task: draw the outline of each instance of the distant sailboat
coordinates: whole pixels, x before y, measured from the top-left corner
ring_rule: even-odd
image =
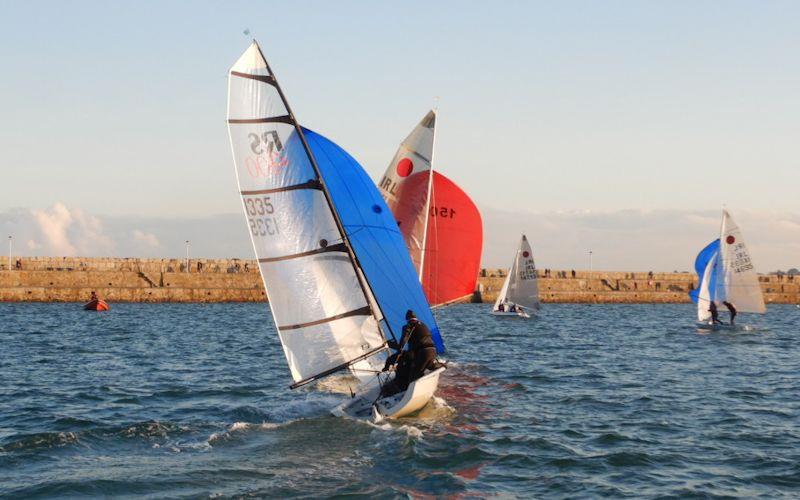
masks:
[[[273,317],[296,388],[342,370],[350,370],[363,381],[355,401],[368,402],[367,409],[383,416],[401,416],[414,412],[426,404],[437,387],[441,368],[413,382],[406,391],[386,399],[380,396],[381,386],[390,375],[380,373],[386,355],[387,339],[399,340],[407,309],[414,309],[419,319],[429,325],[438,352],[445,350],[442,340],[395,221],[371,179],[351,156],[325,137],[299,126],[257,43],[253,43],[230,69],[228,99],[229,133],[243,208]]]
[[[737,312],[766,313],[766,308],[755,268],[739,228],[730,215],[727,210],[723,210],[720,237],[709,244],[698,254],[694,265],[699,278],[698,287],[690,292],[690,297],[697,306],[698,323],[709,326],[722,326],[718,323],[715,325],[712,319],[712,303],[721,311],[727,308],[726,303],[732,305]]]
[[[436,112],[431,110],[401,144],[379,184],[383,197],[394,215],[402,233],[426,295],[432,306],[439,306],[465,299],[474,292],[480,265],[483,232],[481,216],[476,206],[466,193],[452,181],[433,169],[435,142]]]
[[[521,241],[514,258],[512,266],[509,270],[500,292],[491,313],[496,316],[515,316],[529,318],[531,314],[527,311],[533,312],[539,310],[540,306],[537,271],[534,262],[532,250],[526,236],[522,235]]]

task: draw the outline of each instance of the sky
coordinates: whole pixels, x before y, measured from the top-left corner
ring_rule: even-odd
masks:
[[[251,256],[237,192],[225,122],[227,70],[254,36],[258,39],[299,120],[345,147],[377,180],[403,139],[439,97],[436,167],[471,194],[485,218],[484,265],[506,266],[521,230],[529,234],[540,267],[587,268],[588,249],[594,249],[595,269],[688,269],[697,251],[716,235],[721,206],[725,203],[743,227],[756,263],[767,269],[800,267],[800,207],[798,167],[800,100],[800,3],[771,1],[359,2],[182,1],[148,2],[0,2],[0,58],[5,68],[0,84],[0,230],[14,235],[19,254],[36,255],[180,256],[187,238],[199,256]],[[716,219],[705,230],[696,217]]]

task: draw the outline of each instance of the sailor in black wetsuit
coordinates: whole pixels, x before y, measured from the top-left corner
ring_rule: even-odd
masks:
[[[389,346],[398,351],[387,359],[384,371],[396,363],[396,370],[395,383],[400,391],[406,390],[409,384],[423,376],[426,369],[436,367],[436,349],[430,331],[426,325],[417,319],[413,311],[408,310],[406,314],[407,323],[404,327],[400,343],[389,341]],[[408,350],[404,351],[407,344]]]
[[[719,318],[717,307],[714,301],[711,301],[710,303],[709,310],[710,314],[711,312],[712,324],[724,324]]]
[[[730,302],[724,301],[723,302],[723,303],[728,309],[730,313],[730,324],[734,326],[734,319],[737,314],[737,311],[735,307]]]
[[[408,310],[406,314],[407,323],[403,329],[403,335],[400,344],[399,349],[401,353],[407,343],[409,346],[409,350],[414,352],[414,361],[410,376],[409,382],[413,382],[423,376],[426,369],[431,368],[435,365],[436,355],[436,349],[429,328],[422,322],[417,319],[413,311]]]

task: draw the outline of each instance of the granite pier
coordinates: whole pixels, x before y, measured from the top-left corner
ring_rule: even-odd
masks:
[[[266,301],[257,265],[254,260],[236,259],[189,259],[171,259],[48,257],[14,258],[9,264],[5,258],[0,265],[0,301],[67,302],[86,302],[92,291],[111,302],[251,302]],[[698,284],[694,273],[671,273],[550,270],[539,270],[540,297],[543,302],[558,303],[677,303],[689,301],[687,293]],[[760,279],[767,303],[800,303],[800,276],[761,275]],[[506,271],[498,269],[484,269],[480,272],[478,290],[471,299],[475,301],[493,302],[501,287]]]

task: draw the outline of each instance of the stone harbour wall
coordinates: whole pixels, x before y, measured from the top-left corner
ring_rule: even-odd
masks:
[[[92,291],[96,291],[101,298],[111,302],[254,302],[266,300],[256,261],[240,259],[190,259],[188,267],[185,259],[87,258],[68,257],[62,258],[33,258],[12,258],[11,271],[5,258],[0,266],[0,301],[69,302],[87,302]]]
[[[681,303],[690,302],[688,292],[697,286],[697,276],[693,273],[660,273],[638,272],[580,271],[565,270],[539,270],[539,294],[542,302],[559,303]],[[766,303],[783,303],[800,304],[800,276],[761,275],[759,279]],[[507,271],[499,269],[483,269],[479,278],[479,290],[482,302],[494,302],[501,288]]]
[[[20,258],[14,257],[9,270],[7,257],[0,259],[0,301],[67,302],[86,302],[93,290],[109,302],[258,302],[266,299],[257,265],[254,260],[236,259],[190,259],[188,269],[186,259],[165,259],[52,257]],[[556,270],[539,270],[540,296],[543,302],[562,303],[672,303],[689,302],[687,292],[696,286],[696,275],[687,273],[666,273],[585,271]],[[800,277],[765,275],[760,278],[767,303],[800,303]],[[478,292],[473,296],[474,301],[493,302],[502,286],[506,271],[499,269],[483,269],[479,277]]]

